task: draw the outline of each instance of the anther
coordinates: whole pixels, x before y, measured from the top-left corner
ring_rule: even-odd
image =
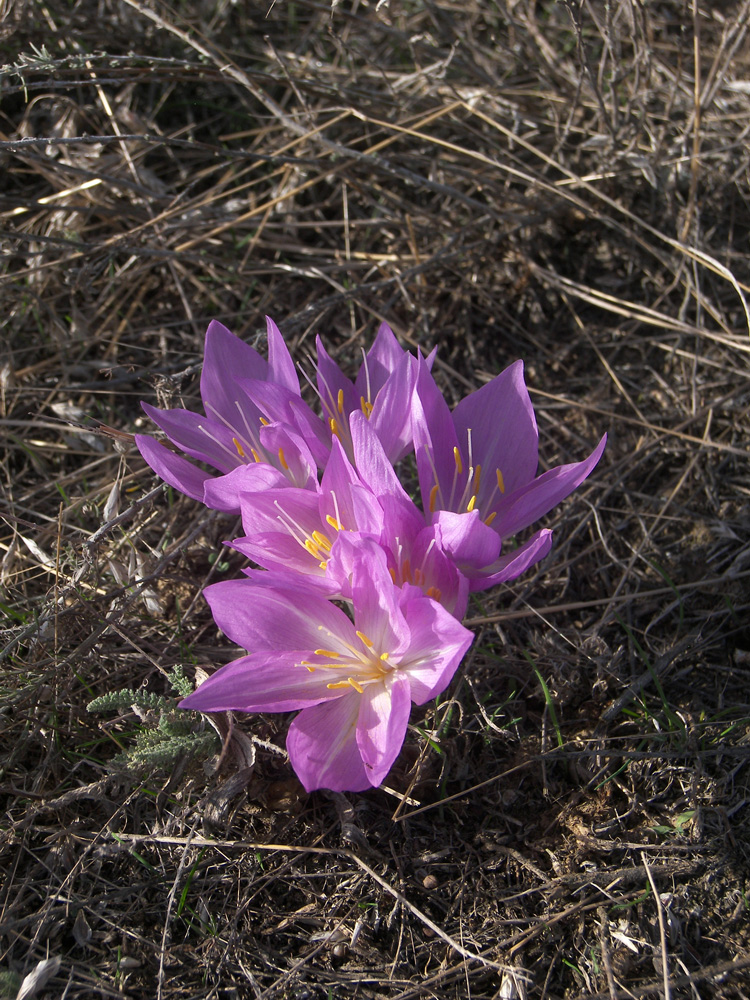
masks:
[[[330,540],[318,530],[312,532],[311,538],[316,548],[324,551],[325,552],[330,552],[331,548]],[[320,555],[320,552],[316,551],[315,555]]]
[[[283,448],[280,447],[278,450],[279,460],[281,465],[284,469],[288,471],[289,467],[285,459]]]
[[[365,634],[360,631],[356,631],[356,634],[364,644],[367,648],[372,648],[374,644]]]
[[[429,501],[429,509],[431,513],[435,510],[436,499],[439,488],[438,484],[435,484],[432,488],[430,492]]]
[[[492,522],[493,522],[497,515],[497,511],[493,512],[486,518],[484,523],[488,526],[490,526]]]
[[[497,481],[498,487],[502,495],[505,493],[505,488],[504,481],[502,473],[499,468],[496,471]]]
[[[237,450],[238,454],[241,458],[246,458],[245,453],[242,445],[239,440],[235,437],[233,437],[232,440]]]
[[[454,458],[458,473],[461,474],[463,470],[463,467],[461,457],[459,450],[456,445],[453,450]]]
[[[339,414],[343,416],[344,406],[344,396],[343,389],[339,389],[337,396],[337,409]]]

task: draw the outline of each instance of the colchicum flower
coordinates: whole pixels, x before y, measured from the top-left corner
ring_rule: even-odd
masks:
[[[544,515],[582,483],[598,463],[606,443],[606,434],[583,462],[559,466],[538,476],[538,432],[533,407],[524,381],[522,361],[517,361],[480,389],[462,399],[452,413],[427,368],[421,365],[415,398],[414,432],[419,479],[425,510],[435,524],[442,526],[445,549],[469,578],[471,590],[480,590],[516,577],[548,553],[551,543],[551,532],[543,528],[517,549],[500,555],[500,545]],[[492,548],[490,530],[500,543],[492,559],[485,558]]]
[[[468,582],[443,550],[441,527],[425,524],[424,515],[403,490],[377,436],[362,413],[354,413],[350,422],[357,469],[350,463],[341,444],[336,438],[318,492],[287,487],[239,494],[245,535],[229,544],[269,572],[304,574],[305,582],[327,597],[351,597],[351,572],[362,538],[367,537],[378,543],[386,555],[389,573],[396,586],[414,585],[460,619],[465,611],[468,599]],[[499,545],[495,534],[490,532],[493,548],[489,558],[493,558]],[[246,573],[255,579],[254,570]]]
[[[513,579],[548,554],[553,532],[543,528],[515,548],[515,537],[567,496],[590,474],[602,455],[606,436],[584,461],[554,468],[538,476],[538,431],[520,360],[450,410],[430,373],[432,359],[406,353],[384,323],[352,382],[317,341],[316,389],[322,409],[321,417],[303,400],[293,362],[276,325],[268,318],[268,361],[216,321],[207,329],[201,393],[205,413],[142,406],[179,452],[145,435],[135,436],[142,456],[166,482],[210,507],[241,514],[245,536],[228,543],[254,562],[242,579],[214,584],[204,591],[219,628],[249,653],[222,667],[179,704],[198,711],[297,712],[286,739],[291,763],[307,790],[360,791],[381,784],[396,759],[406,734],[411,703],[424,704],[446,688],[474,637],[461,623],[471,592]],[[414,449],[423,510],[407,494],[393,465]]]
[[[249,489],[290,484],[307,488],[317,486],[316,466],[308,447],[295,428],[269,422],[239,383],[248,378],[282,386],[287,392],[300,394],[295,368],[281,333],[273,322],[267,318],[269,361],[265,360],[253,349],[215,320],[210,324],[206,333],[204,363],[200,386],[205,415],[182,409],[160,410],[142,402],[143,409],[177,447],[190,457],[213,466],[221,475],[216,478],[147,435],[136,435],[135,440],[143,458],[162,479],[182,492],[219,510],[239,513],[238,491],[241,487]]]
[[[249,580],[224,582],[209,586],[205,592],[218,625],[234,641],[253,652],[219,669],[179,706],[200,711],[283,712],[301,710],[290,726],[286,745],[295,771],[307,790],[361,791],[381,784],[398,755],[406,733],[411,703],[426,704],[447,686],[472,640],[474,635],[432,599],[393,586],[382,550],[370,539],[363,539],[352,570],[352,621],[339,607],[307,590],[289,586],[258,586]]]
[[[331,455],[317,492],[294,488],[276,489],[240,494],[240,504],[246,536],[232,541],[232,546],[269,571],[283,571],[304,575],[310,585],[317,585],[326,596],[349,596],[349,573],[345,578],[332,569],[331,559],[340,533],[355,534],[357,539],[366,537],[377,539],[382,532],[383,510],[377,497],[362,484],[356,471],[349,462],[339,441],[334,439]]]
[[[364,355],[362,364],[354,382],[347,378],[326,351],[319,336],[317,342],[316,384],[323,416],[316,415],[299,396],[278,382],[239,380],[269,421],[278,421],[296,428],[306,442],[321,469],[325,469],[334,438],[339,440],[350,460],[354,461],[351,418],[360,413],[368,420],[391,463],[395,463],[413,449],[412,417],[412,401],[420,363],[430,370],[434,353],[427,359],[417,358],[401,348],[388,324],[382,323],[371,349]]]

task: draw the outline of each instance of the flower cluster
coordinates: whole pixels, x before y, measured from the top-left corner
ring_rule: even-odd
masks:
[[[241,514],[244,536],[227,543],[253,561],[242,579],[211,584],[204,592],[219,628],[249,653],[214,672],[180,707],[203,711],[285,712],[298,710],[286,740],[291,763],[306,789],[361,790],[381,784],[402,747],[412,702],[423,705],[446,688],[474,637],[461,623],[471,593],[514,579],[549,553],[553,533],[541,528],[520,544],[508,543],[576,488],[600,461],[605,437],[583,462],[560,466],[538,476],[538,431],[520,360],[450,410],[431,374],[432,359],[406,353],[384,323],[352,383],[317,339],[317,412],[303,399],[295,367],[277,325],[267,319],[268,360],[214,320],[207,330],[200,391],[205,413],[142,406],[176,450],[148,436],[135,436],[141,455],[165,482],[214,509]],[[395,466],[413,452],[422,506],[405,491]]]

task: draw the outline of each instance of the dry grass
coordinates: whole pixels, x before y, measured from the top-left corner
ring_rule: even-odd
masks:
[[[312,0],[166,5],[156,0],[5,0],[0,5],[2,220],[0,420],[6,442],[0,469],[0,623],[2,627],[0,993],[14,998],[21,978],[50,957],[28,996],[150,998],[493,998],[746,997],[750,995],[748,590],[750,545],[748,273],[750,216],[748,4],[395,0],[326,4]],[[92,697],[124,686],[169,696],[168,672],[182,664],[189,675],[233,657],[200,596],[205,583],[238,572],[239,557],[219,549],[237,525],[157,486],[132,444],[143,400],[194,403],[205,325],[214,316],[255,344],[266,312],[277,319],[300,360],[319,332],[342,361],[353,363],[384,317],[407,344],[440,349],[439,380],[454,399],[522,356],[538,413],[544,464],[580,460],[605,429],[611,442],[595,475],[556,516],[555,554],[538,572],[475,600],[469,611],[479,639],[447,698],[416,716],[387,791],[349,797],[301,794],[282,755],[285,721],[276,716],[235,719],[258,753],[252,778],[240,753],[176,759],[126,774],[112,760],[153,729],[155,713],[87,714]]]

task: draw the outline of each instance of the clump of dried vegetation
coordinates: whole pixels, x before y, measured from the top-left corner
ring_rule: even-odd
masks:
[[[747,288],[750,232],[748,3],[390,0],[163,3],[158,0],[5,0],[0,5],[2,220],[0,404],[1,871],[0,994],[32,996],[161,998],[492,998],[746,997],[748,993],[750,550]],[[301,360],[318,332],[341,361],[355,361],[383,318],[412,347],[439,348],[438,378],[455,399],[522,356],[537,409],[544,463],[580,460],[604,429],[611,441],[596,474],[557,514],[555,556],[530,576],[474,600],[468,617],[478,641],[446,697],[417,715],[387,789],[359,796],[303,795],[283,756],[284,718],[248,717],[194,722],[195,752],[171,730],[174,669],[190,678],[234,657],[200,597],[205,584],[240,572],[241,558],[220,545],[238,526],[157,484],[132,444],[132,432],[147,427],[138,401],[194,405],[205,325],[214,316],[253,343],[262,343],[263,313],[275,317]],[[86,712],[92,699],[126,688],[136,692],[99,713]]]

